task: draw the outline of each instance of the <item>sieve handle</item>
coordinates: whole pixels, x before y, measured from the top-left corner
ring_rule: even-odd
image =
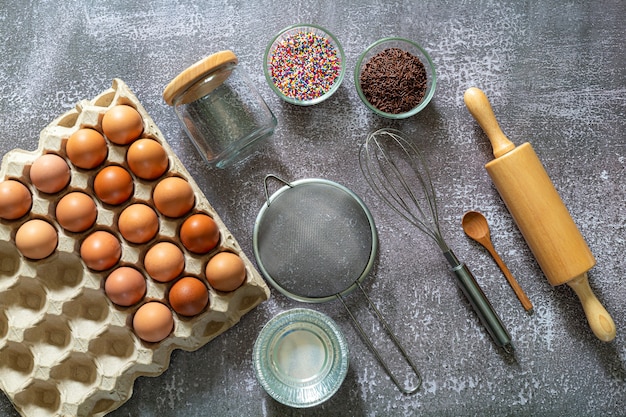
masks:
[[[499,317],[472,274],[468,267],[463,263],[459,262],[453,252],[449,249],[444,255],[452,267],[452,270],[456,275],[459,286],[495,343],[509,353],[513,351],[513,347],[510,336]]]
[[[335,295],[341,302],[352,320],[355,327],[360,334],[362,339],[373,353],[389,377],[403,394],[413,394],[417,392],[422,383],[422,377],[417,367],[384,318],[381,313],[358,281],[355,281],[362,294],[366,299],[370,307],[374,312],[388,335],[411,369],[414,373],[417,380],[415,386],[405,386],[401,384],[399,380],[394,374],[383,357],[370,338],[366,333],[359,322],[345,302],[340,293]]]

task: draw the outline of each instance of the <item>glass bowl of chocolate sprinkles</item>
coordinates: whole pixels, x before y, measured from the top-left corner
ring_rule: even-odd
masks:
[[[314,105],[327,99],[338,89],[345,75],[345,57],[344,52],[338,40],[328,30],[313,24],[300,24],[286,27],[274,37],[266,48],[263,65],[266,79],[270,87],[280,98],[289,103],[304,106]]]
[[[372,44],[359,56],[355,69],[354,80],[358,95],[366,106],[376,114],[390,119],[402,119],[410,117],[418,113],[425,108],[433,96],[436,85],[436,72],[432,61],[429,55],[421,46],[407,39],[396,37],[388,37],[379,40]]]

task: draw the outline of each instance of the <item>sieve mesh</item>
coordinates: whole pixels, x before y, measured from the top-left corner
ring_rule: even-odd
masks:
[[[282,292],[301,301],[320,302],[337,295],[348,293],[369,273],[377,250],[376,230],[371,216],[359,198],[347,188],[330,181],[316,179],[295,182],[275,193],[258,216],[255,228],[255,252],[259,266],[268,279]]]

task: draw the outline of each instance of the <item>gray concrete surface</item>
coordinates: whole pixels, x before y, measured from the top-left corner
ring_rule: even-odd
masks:
[[[3,1],[0,10],[0,151],[35,149],[40,129],[82,99],[94,97],[118,76],[132,88],[250,258],[254,219],[264,201],[263,176],[272,172],[290,180],[317,176],[339,182],[361,195],[376,220],[380,237],[380,255],[365,287],[422,371],[424,383],[416,395],[402,395],[393,385],[359,337],[340,303],[302,305],[272,291],[272,298],[244,317],[239,324],[196,352],[173,352],[169,369],[159,377],[137,379],[132,398],[111,416],[484,416],[626,416],[626,303],[624,250],[626,239],[626,53],[624,48],[626,7],[622,1],[407,1],[197,1],[193,0],[121,1],[70,0],[62,2],[33,0],[25,2]],[[598,261],[590,273],[591,285],[614,319],[619,333],[612,343],[599,342],[590,331],[578,300],[568,286],[550,287],[482,167],[492,158],[488,141],[464,107],[462,94],[469,86],[479,86],[489,95],[504,132],[517,144],[530,140]],[[229,48],[235,51],[279,120],[275,135],[250,158],[224,171],[206,166],[182,132],[172,111],[160,97],[165,84],[182,69],[208,54]],[[370,130],[385,126],[397,127],[417,139],[429,159],[439,195],[443,233],[458,257],[467,263],[511,333],[517,350],[512,359],[497,350],[463,297],[436,246],[393,214],[370,192],[357,166],[358,145]],[[337,394],[323,405],[307,410],[289,409],[270,398],[255,379],[251,359],[253,343],[262,326],[278,312],[303,305],[329,314],[341,325],[352,352],[347,378]],[[340,90],[330,100],[309,109],[282,103],[266,85],[262,70],[263,52],[272,35],[285,26],[308,21],[329,28],[343,44],[349,72]],[[389,34],[414,39],[430,52],[438,71],[438,88],[429,108],[409,120],[393,122],[372,115],[358,99],[351,75],[359,53],[372,42]],[[528,317],[487,252],[464,235],[459,221],[466,210],[480,210],[490,219],[494,244],[535,305],[535,314]],[[347,301],[394,363],[398,361],[361,297],[354,293]],[[17,416],[6,396],[0,396],[0,415]]]

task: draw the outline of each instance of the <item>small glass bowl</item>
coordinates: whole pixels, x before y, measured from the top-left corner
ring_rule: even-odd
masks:
[[[253,349],[253,361],[257,379],[269,395],[282,404],[296,408],[312,407],[322,403],[334,395],[338,390],[346,376],[349,363],[347,341],[334,321],[323,313],[304,308],[296,308],[278,314],[266,324],[258,336]]]
[[[270,87],[280,98],[289,103],[302,106],[308,106],[320,103],[330,97],[340,86],[345,75],[345,57],[344,52],[338,40],[328,30],[313,24],[298,24],[286,28],[273,38],[266,49],[264,57],[264,71],[266,79]],[[282,54],[289,49],[293,54],[286,61],[281,59]],[[309,65],[321,65],[317,68],[313,68]]]
[[[355,67],[354,78],[355,87],[359,96],[365,105],[376,114],[391,119],[402,119],[407,118],[416,114],[425,108],[432,98],[434,94],[436,85],[436,74],[434,65],[428,53],[420,46],[414,42],[403,38],[395,37],[388,37],[379,40],[370,45],[359,57]],[[418,104],[410,110],[402,113],[390,113],[382,111],[370,103],[363,92],[360,80],[361,74],[368,62],[379,53],[390,48],[398,48],[407,52],[418,58],[425,67],[426,75],[426,88],[424,96]]]

